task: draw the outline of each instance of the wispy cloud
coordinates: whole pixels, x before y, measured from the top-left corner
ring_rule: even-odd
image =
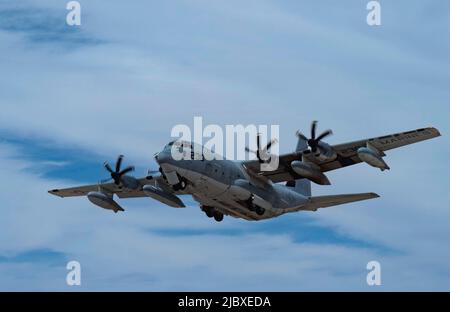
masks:
[[[60,9],[46,9],[37,7],[33,4],[25,2],[20,4],[15,3],[13,6],[10,2],[1,2],[0,3],[0,29],[7,32],[16,33],[22,36],[29,44],[38,45],[52,45],[69,49],[83,46],[96,45],[103,42],[89,35],[80,27],[71,27],[67,25],[64,18],[67,13],[62,6]]]
[[[78,260],[83,264],[84,289],[191,290],[242,290],[365,289],[366,262],[376,259],[382,263],[384,289],[448,289],[449,273],[447,240],[449,215],[446,193],[449,151],[447,134],[449,130],[448,83],[450,42],[446,34],[449,24],[446,13],[422,1],[383,3],[383,26],[374,30],[365,24],[365,6],[359,1],[350,1],[344,8],[341,3],[285,1],[184,1],[164,2],[158,1],[110,2],[106,11],[103,1],[82,2],[83,27],[71,29],[65,25],[66,9],[61,1],[50,0],[35,2],[0,1],[0,96],[1,116],[0,170],[2,174],[0,200],[3,208],[0,223],[0,289],[65,289],[65,262],[56,268],[52,265],[66,258]],[[84,198],[62,200],[48,196],[46,190],[85,182],[94,183],[105,176],[100,163],[122,153],[143,172],[154,165],[151,155],[168,142],[172,125],[180,123],[191,125],[193,115],[203,115],[205,123],[232,124],[264,123],[281,124],[281,152],[293,150],[295,129],[305,130],[312,119],[320,119],[320,127],[331,127],[336,134],[330,144],[431,125],[439,127],[444,137],[387,154],[392,170],[383,174],[363,165],[329,173],[333,186],[313,188],[315,194],[375,191],[383,195],[379,200],[328,209],[312,214],[295,214],[258,224],[229,219],[219,226],[203,216],[192,199],[187,210],[173,210],[148,199],[126,201],[126,212],[117,216],[93,206]],[[39,260],[36,267],[27,262],[34,257]]]
[[[35,250],[31,250],[12,255],[7,256],[3,255],[0,255],[0,263],[16,263],[14,264],[26,263],[34,265],[39,265],[40,263],[44,263],[51,266],[61,266],[61,264],[67,261],[66,255],[60,252],[55,251],[47,249],[39,249]]]

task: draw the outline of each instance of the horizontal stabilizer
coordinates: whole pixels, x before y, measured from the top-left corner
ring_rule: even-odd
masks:
[[[379,198],[379,195],[375,193],[360,193],[358,194],[347,194],[335,195],[323,196],[311,197],[309,202],[306,206],[301,209],[304,210],[311,210],[313,211],[319,208],[324,208],[344,204],[359,201],[375,198]]]

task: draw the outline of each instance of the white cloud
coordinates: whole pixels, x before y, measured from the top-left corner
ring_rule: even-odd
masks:
[[[444,289],[447,278],[438,272],[447,268],[447,251],[442,249],[444,242],[435,232],[429,239],[438,239],[430,246],[430,240],[420,240],[421,232],[412,230],[405,234],[414,243],[406,244],[403,237],[397,236],[409,226],[403,223],[395,224],[397,229],[387,225],[390,216],[373,214],[366,216],[370,209],[359,207],[347,207],[324,210],[316,214],[317,221],[364,240],[381,236],[378,241],[395,249],[391,252],[382,252],[366,247],[349,247],[331,244],[297,243],[287,234],[252,233],[251,224],[231,219],[219,225],[204,217],[196,206],[181,210],[167,208],[148,199],[126,202],[127,211],[117,215],[93,206],[84,198],[60,199],[47,194],[46,189],[65,184],[61,181],[46,180],[26,170],[32,164],[20,160],[21,156],[10,145],[1,144],[0,169],[9,182],[3,184],[0,198],[2,206],[0,254],[10,256],[37,249],[48,249],[63,253],[71,260],[82,262],[84,290],[305,290],[327,289],[332,290],[358,289],[369,290],[365,284],[366,262],[375,259],[382,263],[385,289]],[[70,290],[63,282],[65,277],[64,263],[56,264],[49,265],[44,261],[37,262],[0,263],[1,289]],[[172,234],[157,231],[164,230],[209,230],[204,234]],[[247,230],[238,235],[219,233],[224,229]],[[286,217],[296,223],[302,215]],[[379,226],[371,226],[375,221]]]
[[[435,46],[435,40],[418,28],[420,41],[404,39],[405,27],[390,28],[389,34],[369,32],[366,25],[358,26],[357,8],[326,10],[330,15],[306,13],[311,7],[292,9],[287,4],[252,2],[238,4],[183,1],[176,4],[184,9],[176,10],[172,5],[143,1],[130,5],[90,1],[84,5],[83,33],[104,43],[60,50],[64,43],[31,44],[22,33],[0,31],[0,57],[1,128],[18,135],[47,139],[57,146],[80,148],[108,156],[124,153],[131,161],[145,164],[168,140],[171,127],[178,123],[191,123],[193,115],[203,115],[206,123],[281,123],[281,150],[293,149],[295,143],[294,130],[306,130],[311,119],[321,119],[320,127],[332,127],[336,134],[332,143],[431,125],[438,126],[443,134],[448,133],[448,59],[436,58],[424,46]],[[0,145],[1,173],[8,178],[1,183],[2,217],[0,221],[0,253],[13,254],[40,248],[53,248],[81,260],[86,267],[88,289],[104,289],[132,287],[138,289],[286,289],[365,289],[365,262],[381,257],[387,289],[448,289],[447,243],[449,215],[446,202],[448,139],[444,138],[388,154],[394,170],[381,175],[363,166],[330,173],[334,186],[314,191],[332,193],[375,190],[382,195],[381,199],[358,205],[328,209],[314,215],[318,224],[333,228],[352,237],[393,249],[392,255],[374,249],[317,244],[302,244],[285,235],[243,233],[237,236],[223,234],[174,236],[150,231],[164,229],[206,229],[214,232],[217,226],[199,214],[198,208],[172,210],[146,199],[135,201],[124,214],[116,215],[92,206],[84,199],[59,199],[48,196],[46,190],[69,182],[43,179],[9,145]],[[64,288],[53,268],[40,264],[44,273],[30,274],[30,264],[1,263],[1,289],[18,288],[35,289]],[[241,230],[251,226],[245,222],[227,221],[219,227]],[[41,1],[39,5],[48,9],[59,10],[60,1]],[[438,19],[432,30],[446,29],[448,19]],[[448,52],[448,40],[443,37],[441,48]],[[407,20],[415,21],[415,7],[407,16]],[[28,285],[18,278],[22,271],[25,275]],[[407,38],[415,32],[406,27]]]

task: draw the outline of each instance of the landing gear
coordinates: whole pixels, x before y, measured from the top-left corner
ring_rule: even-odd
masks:
[[[265,211],[265,209],[261,207],[257,206],[256,207],[255,212],[260,216],[264,215]]]
[[[221,212],[217,210],[213,207],[209,206],[201,206],[201,209],[204,211],[208,218],[214,218],[217,222],[221,222],[223,220],[224,216]]]
[[[249,210],[253,212],[254,211],[256,210],[256,205],[254,205],[253,200],[254,196],[253,198],[253,194],[252,197],[251,195],[247,201],[247,205]]]
[[[216,210],[214,212],[213,218],[214,216],[215,221],[220,222],[223,220],[224,216],[222,213]]]
[[[186,189],[187,183],[186,179],[181,177],[180,179],[179,177],[180,182],[172,186],[173,190],[175,191],[184,190]]]
[[[254,204],[253,201],[254,198],[253,195],[247,200],[247,205],[249,210],[253,212],[257,212],[255,213],[260,216],[264,215],[265,211],[265,209],[264,208]]]
[[[200,208],[204,211],[208,218],[212,218],[214,215],[214,208],[209,206],[203,206]]]

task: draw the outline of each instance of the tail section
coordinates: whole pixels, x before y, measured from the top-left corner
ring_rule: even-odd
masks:
[[[320,208],[325,208],[358,201],[366,200],[379,197],[379,195],[375,193],[360,193],[358,194],[349,194],[335,195],[323,196],[311,197],[310,202],[306,206],[301,209],[304,210],[309,210],[314,211]]]
[[[306,197],[310,197],[311,195],[311,183],[309,180],[305,179],[300,179],[296,180],[288,181],[285,186],[292,187],[294,191]]]
[[[294,188],[292,189],[303,196],[310,197],[311,195],[311,182],[307,179],[296,179],[298,180],[287,181],[286,186]],[[308,147],[307,141],[299,137],[296,149],[297,152],[303,151],[307,149]]]

